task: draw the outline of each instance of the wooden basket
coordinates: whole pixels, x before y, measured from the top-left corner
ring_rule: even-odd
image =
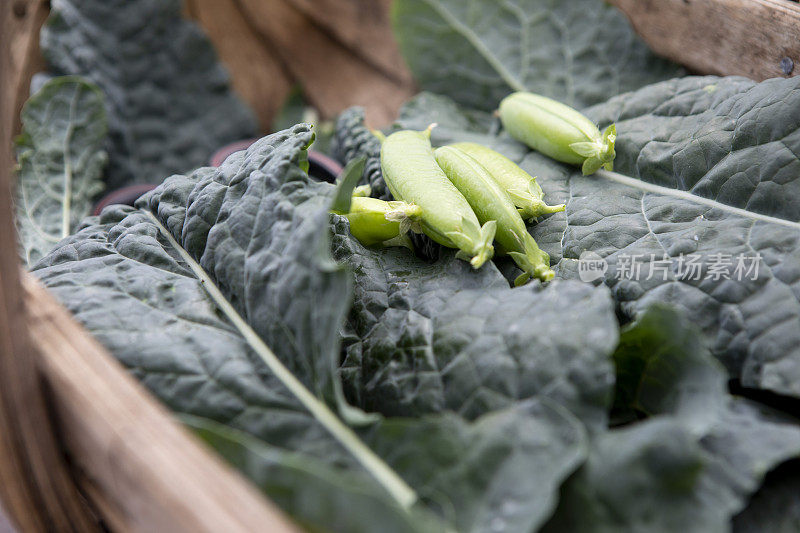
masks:
[[[32,276],[19,270],[10,198],[11,136],[18,127],[19,108],[27,95],[30,74],[42,68],[37,46],[38,30],[48,11],[44,0],[2,0],[0,7],[0,72],[4,76],[0,96],[0,385],[0,500],[21,531],[99,531],[104,526],[116,531],[294,531],[292,523],[247,482],[195,439],[70,316]],[[631,18],[634,27],[656,51],[700,73],[744,75],[756,79],[800,74],[800,3],[783,0],[611,0]],[[228,0],[187,0],[189,14],[203,23],[232,72],[236,89],[255,106],[263,125],[268,125],[277,107],[264,107],[264,101],[280,102],[289,89],[292,73],[278,73],[273,53],[242,27],[242,15]],[[353,103],[367,103],[375,123],[387,120],[413,91],[412,80],[399,61],[396,48],[386,45],[386,20],[383,27],[367,28],[358,38],[376,40],[364,65],[359,66],[367,93],[331,89],[322,71],[309,70],[302,60],[302,83],[314,104],[330,115]],[[331,21],[322,14],[338,17],[337,28],[360,28],[352,20],[364,0],[264,0],[264,7],[282,16],[280,27],[297,27],[316,17],[310,40],[306,55],[343,54],[320,27]],[[244,40],[233,45],[221,31],[235,27]],[[391,0],[377,1],[384,15]],[[267,70],[253,69],[254,56]],[[282,44],[297,52],[296,43],[287,41]],[[391,94],[390,98],[375,98],[376,94]],[[247,49],[247,62],[240,56]]]

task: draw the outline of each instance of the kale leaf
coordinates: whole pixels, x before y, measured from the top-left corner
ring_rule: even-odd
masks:
[[[586,459],[587,431],[570,412],[545,395],[505,405],[470,419],[449,411],[424,413],[411,417],[357,416],[337,398],[339,337],[352,296],[351,274],[331,259],[328,209],[335,187],[308,178],[306,151],[314,136],[306,124],[267,137],[227,159],[220,168],[201,168],[190,174],[172,176],[138,202],[136,208],[112,206],[86,223],[35,266],[35,273],[72,312],[140,380],[300,521],[315,526],[367,531],[374,523],[374,509],[387,509],[386,518],[399,530],[430,530],[448,527],[482,532],[491,526],[503,531],[531,530],[542,524],[555,508],[559,485]],[[321,491],[305,482],[317,479],[340,492]],[[368,494],[374,507],[357,510]],[[303,502],[323,496],[319,506],[310,507]],[[340,505],[348,505],[352,512],[342,516]],[[606,294],[604,307],[610,314],[610,300]],[[359,427],[346,426],[357,419]]]
[[[71,234],[84,217],[90,214],[92,207],[91,199],[103,190],[102,171],[108,159],[103,147],[107,137],[107,128],[103,94],[96,86],[82,78],[66,76],[50,80],[28,100],[22,111],[22,132],[17,141],[17,156],[18,164],[15,205],[17,228],[21,246],[21,256],[27,265],[32,265],[64,238]]]
[[[393,26],[402,52],[416,79],[423,89],[446,95],[469,107],[491,111],[512,90],[527,90],[559,99],[573,106],[582,107],[604,101],[611,96],[679,75],[682,69],[654,56],[638,38],[622,14],[604,2],[593,0],[509,0],[501,1],[427,0],[396,0],[393,5]]]
[[[100,87],[106,95],[110,141],[108,148],[109,164],[105,182],[111,189],[134,183],[156,183],[170,174],[189,171],[206,163],[213,152],[226,143],[252,137],[257,130],[254,115],[230,90],[228,75],[220,65],[208,39],[196,25],[181,18],[181,0],[146,1],[112,0],[53,0],[50,16],[42,30],[41,47],[52,75],[82,75]]]
[[[530,230],[543,249],[549,253],[560,277],[577,279],[580,255],[591,250],[608,263],[605,280],[623,317],[634,320],[656,301],[679,306],[702,332],[714,355],[746,386],[800,398],[800,218],[800,79],[778,79],[757,83],[742,78],[688,77],[655,84],[587,109],[588,115],[601,125],[616,122],[618,130],[616,172],[603,171],[585,178],[576,169],[555,162],[511,140],[504,132],[486,131],[481,141],[504,153],[537,177],[550,203],[567,203],[566,211],[543,219]],[[434,130],[433,141],[438,144],[477,139],[474,132],[462,133],[459,122],[443,122]],[[418,103],[407,109],[401,124],[412,128],[425,121],[435,100],[425,107]]]

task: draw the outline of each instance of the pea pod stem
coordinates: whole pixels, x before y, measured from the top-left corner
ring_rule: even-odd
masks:
[[[382,131],[374,129],[369,130],[372,134],[374,136],[382,143],[386,140],[386,136]]]
[[[447,247],[459,249],[458,257],[469,261],[474,268],[479,268],[493,257],[494,252],[493,243],[497,224],[488,222],[482,227],[465,197],[450,181],[436,162],[430,140],[432,125],[425,131],[402,130],[389,135],[382,144],[381,155],[381,164],[385,182],[395,199],[417,206],[421,209],[420,229],[435,241]]]
[[[534,177],[526,172],[511,160],[493,149],[476,143],[465,142],[449,145],[460,150],[478,161],[508,194],[524,220],[535,218],[547,214],[559,212],[565,209],[565,204],[550,206],[543,201],[544,193]]]
[[[516,279],[517,284],[526,283],[531,277],[547,281],[555,275],[549,267],[549,256],[539,248],[532,236],[528,233],[524,222],[508,194],[479,162],[466,153],[452,146],[447,146],[436,149],[435,154],[436,160],[448,178],[467,200],[480,222],[485,224],[496,223],[495,237],[524,273]]]
[[[615,155],[616,127],[612,124],[602,134],[593,122],[576,110],[559,102],[543,96],[525,92],[517,92],[510,95],[501,101],[499,115],[504,127],[511,136],[538,151],[556,160],[570,164],[581,166],[584,175],[592,174],[602,167],[612,171]]]

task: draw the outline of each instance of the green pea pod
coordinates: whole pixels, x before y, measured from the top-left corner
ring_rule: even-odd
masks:
[[[430,142],[430,126],[425,132],[405,130],[390,134],[381,145],[381,166],[385,182],[395,199],[419,206],[421,210],[421,228],[424,233],[443,246],[460,249],[457,257],[469,261],[474,268],[478,268],[493,257],[494,251],[492,244],[495,236],[496,224],[491,220],[481,227],[475,214],[466,199],[450,181],[436,162]]]
[[[351,201],[350,210],[345,216],[349,221],[351,234],[365,246],[382,245],[400,245],[407,246],[408,240],[406,235],[410,229],[420,232],[419,223],[422,211],[418,206],[398,201],[387,202],[379,199],[366,197],[353,197]]]
[[[558,161],[581,166],[584,175],[589,175],[603,167],[607,170],[613,170],[613,162],[615,155],[616,126],[612,124],[602,134],[593,122],[576,110],[552,99],[526,92],[517,92],[510,95],[500,102],[499,114],[504,127],[511,136],[538,151]]]
[[[551,206],[543,202],[544,192],[534,178],[515,163],[503,155],[492,149],[476,143],[463,142],[451,145],[472,157],[481,164],[508,194],[524,220],[535,218],[544,215],[564,211],[566,206],[562,204]]]
[[[481,223],[496,221],[497,229],[495,238],[505,249],[523,271],[514,284],[521,285],[533,276],[547,282],[555,276],[549,265],[549,256],[539,248],[532,236],[528,233],[525,224],[508,194],[479,162],[464,152],[450,145],[436,149],[435,154],[436,160],[448,178],[465,197]]]
[[[344,216],[349,219],[351,233],[364,245],[404,246],[413,249],[411,242],[406,233],[412,229],[418,230],[420,211],[418,207],[400,202],[387,202],[369,197],[369,185],[359,187],[355,186],[361,178],[365,164],[365,158],[361,157],[350,162],[343,170],[337,181],[337,186],[331,205],[331,212]]]
[[[370,197],[372,193],[372,187],[368,184],[355,187],[352,194],[353,197]]]

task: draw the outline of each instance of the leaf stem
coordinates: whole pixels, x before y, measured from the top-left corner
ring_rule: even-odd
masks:
[[[429,0],[425,0],[425,3],[436,12],[453,28],[464,37],[491,66],[505,82],[505,83],[515,91],[525,91],[527,88],[524,83],[520,80],[508,69],[499,60],[473,30],[459,20],[450,12],[437,2],[432,2]]]
[[[213,280],[203,268],[177,241],[151,211],[143,210],[191,269],[201,282],[204,288],[215,303],[242,335],[247,342],[273,373],[331,435],[342,444],[387,491],[399,504],[403,509],[408,509],[416,503],[417,496],[413,489],[377,455],[321,401],[311,392],[292,374],[224,296]]]
[[[80,95],[81,87],[76,86],[73,97],[70,103],[68,127],[65,133],[63,153],[64,153],[64,185],[62,215],[61,239],[71,235],[71,210],[72,188],[73,177],[72,162],[70,152],[70,145],[74,129],[76,109]]]

